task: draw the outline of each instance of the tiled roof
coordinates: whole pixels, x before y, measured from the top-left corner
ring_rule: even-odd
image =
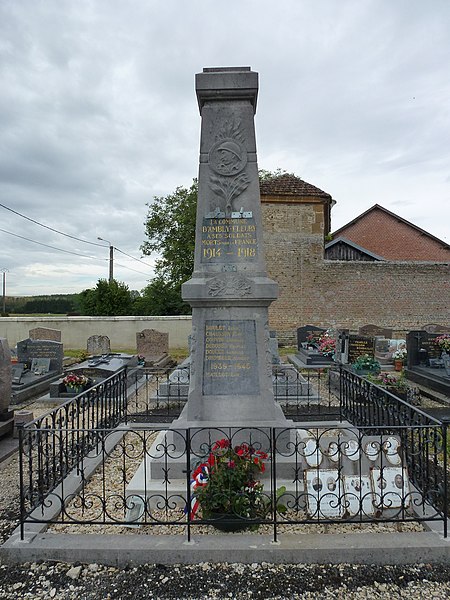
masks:
[[[388,260],[415,261],[426,261],[449,262],[450,258],[450,245],[401,217],[379,205],[376,204],[339,229],[332,233],[333,238],[344,237],[366,249]]]
[[[283,174],[260,183],[260,194],[266,196],[274,195],[291,196],[313,196],[331,198],[330,194],[326,193],[315,186],[291,174]]]

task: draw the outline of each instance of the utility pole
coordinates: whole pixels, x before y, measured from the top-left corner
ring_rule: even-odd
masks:
[[[6,314],[6,272],[8,272],[8,268],[2,268],[0,270],[3,274],[3,279],[2,296],[3,302],[2,306],[3,306],[2,310],[3,314]]]
[[[107,242],[109,245],[109,283],[112,283],[113,279],[113,271],[114,251],[114,247],[111,242],[107,240],[100,237],[96,239]]]

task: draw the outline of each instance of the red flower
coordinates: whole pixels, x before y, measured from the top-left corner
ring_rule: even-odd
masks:
[[[230,443],[228,439],[223,438],[223,439],[216,441],[212,448],[212,450],[225,449],[230,447]]]

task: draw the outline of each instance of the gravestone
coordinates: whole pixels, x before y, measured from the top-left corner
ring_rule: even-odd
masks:
[[[28,338],[28,339],[17,342],[17,354],[19,363],[28,364],[31,370],[32,359],[36,359],[45,358],[50,359],[50,371],[56,371],[61,372],[63,365],[63,344],[57,341],[43,340],[32,340]]]
[[[437,324],[427,324],[421,329],[424,331],[430,334],[439,334],[450,333],[450,327]]]
[[[146,329],[136,333],[136,340],[137,354],[144,355],[146,364],[152,364],[163,356],[168,354],[169,348],[169,334],[165,332],[161,332],[154,329]]]
[[[87,352],[92,355],[96,355],[100,354],[102,355],[110,353],[110,340],[108,336],[100,335],[93,335],[88,338],[87,343]]]
[[[24,364],[13,364],[12,367],[12,383],[15,384],[20,384],[24,370]]]
[[[371,324],[363,326],[359,328],[358,335],[366,337],[373,337],[392,338],[393,333],[392,328],[387,328]]]
[[[319,327],[311,325],[308,325],[297,328],[297,346],[299,350],[302,346],[302,344],[309,341],[310,336],[319,336],[325,333],[326,329]]]
[[[194,266],[192,278],[182,286],[182,298],[192,306],[191,372],[188,402],[177,424],[183,427],[199,424],[242,425],[246,423],[275,426],[287,423],[281,410],[274,400],[271,378],[268,319],[268,306],[278,297],[278,285],[267,277],[264,253],[254,121],[258,88],[258,74],[246,67],[205,69],[196,76],[196,92],[202,120]]]
[[[423,330],[414,330],[407,333],[407,365],[408,369],[417,365],[438,368],[444,367],[441,357],[442,353],[441,349],[435,340],[442,332],[437,332],[429,333]]]
[[[363,336],[350,334],[348,342],[348,362],[351,364],[355,362],[357,358],[364,355],[368,355],[374,358],[374,338],[372,337]]]
[[[281,361],[279,353],[279,349],[277,336],[275,331],[270,331],[269,344],[269,348],[271,360],[271,365],[280,365]]]
[[[29,338],[32,340],[48,340],[52,341],[61,342],[61,331],[53,329],[41,327],[39,327],[29,330]]]
[[[9,415],[8,409],[11,399],[12,381],[11,355],[7,340],[4,338],[0,338],[0,421],[5,419],[5,415]]]

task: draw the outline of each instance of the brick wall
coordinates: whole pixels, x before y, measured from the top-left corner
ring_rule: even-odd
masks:
[[[428,323],[450,324],[450,264],[423,262],[419,263],[403,262],[355,262],[325,261],[323,257],[323,234],[324,228],[323,205],[319,203],[297,202],[271,202],[262,198],[262,209],[265,249],[268,273],[280,285],[279,299],[270,306],[270,327],[277,330],[280,342],[294,341],[296,327],[308,324],[329,327],[341,327],[355,330],[363,325],[371,323],[392,328],[398,331],[417,329]]]
[[[391,260],[410,260],[429,261],[427,260],[450,262],[450,249],[435,239],[426,235],[417,229],[379,208],[375,208],[354,223],[340,229],[338,235],[347,238],[378,255]]]

